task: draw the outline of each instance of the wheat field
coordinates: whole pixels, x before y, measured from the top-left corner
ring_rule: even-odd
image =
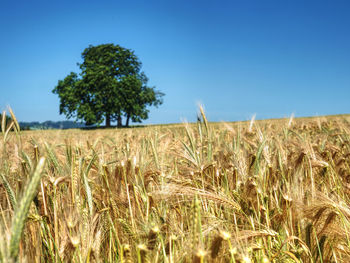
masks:
[[[231,123],[209,123],[201,109],[202,121],[196,123],[123,129],[20,131],[17,122],[9,123],[3,120],[0,148],[0,262],[227,262],[350,262],[350,115],[312,118],[271,120]]]

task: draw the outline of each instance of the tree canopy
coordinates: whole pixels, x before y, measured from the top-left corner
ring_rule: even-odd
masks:
[[[83,62],[78,64],[81,71],[79,74],[72,72],[62,80],[59,80],[57,86],[53,89],[53,93],[58,94],[60,101],[60,114],[64,114],[69,118],[73,118],[84,121],[88,125],[101,124],[104,120],[108,128],[112,121],[117,121],[118,127],[122,126],[122,117],[126,118],[125,125],[128,126],[130,119],[134,122],[140,122],[148,118],[149,106],[157,106],[163,103],[162,98],[164,94],[152,87],[147,86],[148,79],[145,74],[141,69],[142,64],[132,50],[124,48],[118,45],[110,44],[104,44],[96,46],[90,46],[83,51],[82,56]]]

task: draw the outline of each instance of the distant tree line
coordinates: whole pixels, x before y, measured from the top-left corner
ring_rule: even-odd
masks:
[[[36,121],[30,122],[20,122],[22,121],[18,122],[19,125],[21,130],[25,130],[46,129],[63,129],[80,128],[84,128],[88,127],[85,124],[72,121],[48,121],[40,122]],[[6,127],[4,128],[7,129],[12,122],[12,120],[11,116],[5,114],[5,119],[4,123]],[[2,126],[3,124],[3,115],[4,114],[0,113],[0,122]]]
[[[19,122],[19,124],[21,128],[21,130],[38,129],[65,129],[78,128],[82,128],[86,127],[86,125],[81,123],[77,123],[73,121],[56,121],[58,122],[52,121],[39,122],[33,121],[35,122]]]

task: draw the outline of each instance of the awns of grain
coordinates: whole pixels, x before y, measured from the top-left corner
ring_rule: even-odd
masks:
[[[202,109],[198,123],[167,126],[154,126],[130,129],[76,130],[20,131],[17,124],[2,122],[0,155],[0,262],[227,262],[350,262],[350,198],[350,124],[348,116],[341,116],[301,119],[295,118],[234,123],[209,123]]]

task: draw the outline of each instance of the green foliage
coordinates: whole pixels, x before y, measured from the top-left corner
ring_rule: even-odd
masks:
[[[64,114],[69,118],[75,118],[78,120],[83,120],[87,125],[100,124],[105,120],[106,126],[110,126],[111,121],[118,121],[118,126],[121,126],[122,117],[126,117],[126,126],[128,126],[130,118],[134,122],[140,122],[148,117],[149,110],[147,106],[157,106],[162,104],[162,99],[163,93],[156,91],[154,87],[147,87],[148,78],[141,70],[141,63],[133,51],[113,44],[104,44],[96,46],[90,46],[82,52],[83,63],[78,64],[81,70],[80,75],[72,72],[62,80],[59,80],[57,85],[52,92],[60,96],[60,114]]]

